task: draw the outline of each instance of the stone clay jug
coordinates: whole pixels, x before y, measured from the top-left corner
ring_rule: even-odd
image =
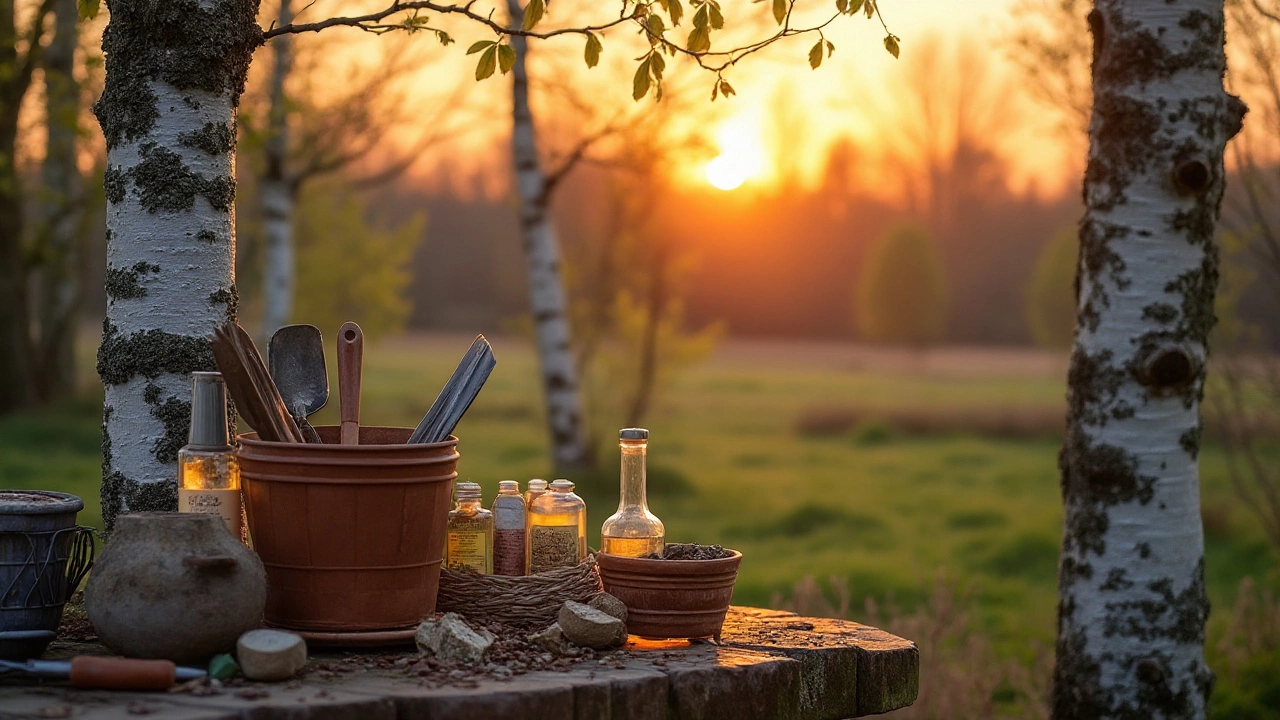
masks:
[[[201,662],[215,654],[230,651],[241,634],[259,626],[266,601],[266,575],[258,556],[234,537],[218,515],[167,513],[139,513],[120,517],[85,587],[85,610],[101,641],[115,652],[130,657],[167,659],[181,663]]]

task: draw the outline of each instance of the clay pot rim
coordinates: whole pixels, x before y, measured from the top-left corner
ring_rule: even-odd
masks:
[[[70,493],[46,490],[0,489],[0,515],[54,515],[80,511],[84,509],[84,500],[78,496]],[[36,495],[54,498],[57,502],[25,502],[7,498],[8,493],[19,494]]]
[[[611,564],[619,570],[648,571],[657,574],[665,574],[657,571],[660,567],[666,567],[683,572],[699,569],[710,569],[717,564],[725,565],[736,564],[740,562],[743,556],[741,552],[730,548],[725,548],[731,555],[722,558],[695,560],[672,560],[630,557],[613,555],[602,552],[596,554],[598,563],[601,558],[606,558],[603,564]]]
[[[292,446],[345,453],[375,452],[390,450],[401,450],[409,448],[434,449],[457,445],[459,441],[455,435],[450,435],[446,440],[435,443],[412,443],[347,445],[336,443],[294,443],[259,440],[257,431],[237,435],[236,439],[242,444],[252,446],[271,447]],[[413,428],[405,428],[394,426],[361,426],[361,429],[384,430],[407,430],[411,432]],[[314,426],[318,429],[326,427],[335,428],[339,426]]]

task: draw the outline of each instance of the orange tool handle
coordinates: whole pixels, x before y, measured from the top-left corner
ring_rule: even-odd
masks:
[[[166,690],[175,684],[176,664],[167,660],[150,660],[87,656],[76,656],[71,661],[70,680],[73,687],[89,689],[132,690]]]
[[[361,384],[364,337],[361,329],[355,322],[347,322],[340,328],[338,336],[338,364],[340,415],[341,421],[340,444],[358,444],[359,429]]]

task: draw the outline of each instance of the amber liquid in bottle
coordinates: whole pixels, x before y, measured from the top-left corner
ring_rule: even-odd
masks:
[[[536,498],[528,511],[528,573],[532,574],[565,567],[575,567],[586,558],[585,521],[586,510],[584,501],[573,492],[574,484],[565,479],[559,479],[550,484],[550,491]]]
[[[620,503],[617,511],[606,520],[602,528],[601,553],[629,557],[639,557],[652,554],[661,555],[665,547],[665,528],[662,522],[648,510],[646,494],[646,464],[648,431],[640,428],[627,428],[620,432],[621,465],[620,478]]]
[[[230,443],[227,421],[226,389],[221,374],[216,372],[193,372],[192,417],[188,444],[179,450],[178,512],[220,515],[234,538],[245,541],[240,471],[237,457]]]
[[[477,483],[457,483],[457,507],[448,514],[446,567],[452,570],[467,570],[486,575],[493,575],[494,525],[494,513],[481,507],[481,488]]]

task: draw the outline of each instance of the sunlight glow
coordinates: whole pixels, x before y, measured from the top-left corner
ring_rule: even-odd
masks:
[[[764,169],[767,155],[761,139],[758,121],[749,117],[730,118],[716,134],[721,154],[707,163],[705,167],[706,180],[720,190],[729,191],[738,187],[748,180],[760,176]]]

